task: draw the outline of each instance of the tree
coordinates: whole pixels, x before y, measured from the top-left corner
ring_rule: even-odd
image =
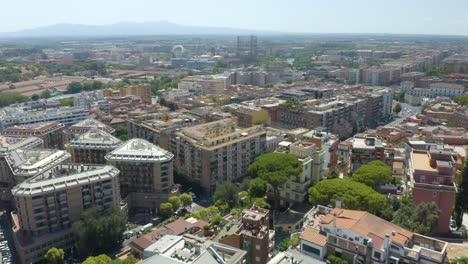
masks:
[[[279,209],[279,202],[280,198],[279,187],[287,181],[289,177],[295,177],[299,176],[302,171],[302,164],[298,160],[297,156],[291,154],[285,153],[280,153],[274,152],[261,155],[255,159],[255,161],[249,166],[248,170],[250,174],[256,177],[259,177],[268,183],[272,187],[275,200],[275,209]]]
[[[378,185],[390,182],[392,178],[392,172],[391,168],[382,161],[376,160],[363,165],[357,170],[352,174],[352,179],[358,182],[363,183],[375,189],[379,186]]]
[[[456,196],[455,207],[455,213],[456,211],[455,220],[456,222],[458,227],[460,227],[462,223],[464,213],[468,211],[468,159],[465,159],[465,163],[461,174],[461,181],[458,187],[459,190]]]
[[[44,258],[47,262],[48,263],[55,264],[62,263],[64,259],[64,251],[65,250],[54,247],[53,247],[49,249],[44,256]]]
[[[399,93],[397,99],[399,102],[404,102],[405,100],[405,96],[406,92],[403,92],[403,91]]]
[[[40,99],[39,95],[38,94],[34,94],[31,96],[31,100],[34,101],[36,101]]]
[[[181,202],[183,206],[183,207],[187,207],[191,206],[192,202],[192,196],[186,193],[184,193],[179,196]]]
[[[0,94],[0,107],[4,107],[12,104],[25,102],[29,100],[29,98],[17,92],[5,92]]]
[[[327,258],[328,262],[331,264],[348,264],[348,261],[345,260],[339,257],[331,255],[330,254]]]
[[[387,203],[385,196],[378,193],[367,185],[348,179],[337,178],[335,179],[324,180],[316,184],[309,189],[309,202],[313,204],[328,205],[335,205],[336,199],[340,197],[342,202],[342,207],[347,209],[368,211],[373,214],[377,214]]]
[[[395,114],[396,112],[397,114],[401,112],[402,111],[402,107],[400,103],[397,103],[394,108],[393,110]]]
[[[460,105],[464,106],[468,105],[468,96],[458,96],[454,98],[454,102],[455,102]]]
[[[468,257],[465,256],[461,257],[455,260],[457,261],[453,262],[451,261],[450,263],[464,264],[468,264]]]
[[[62,99],[58,101],[60,102],[62,106],[73,106],[74,104],[74,98],[64,98],[66,99]]]
[[[425,235],[430,235],[432,231],[437,225],[439,220],[439,215],[440,211],[435,203],[422,203],[415,206],[408,198],[404,198],[401,203],[400,208],[396,211],[392,222],[411,231]]]
[[[66,93],[71,94],[79,93],[82,92],[83,88],[83,84],[79,82],[73,81],[75,82],[72,82],[68,85]]]
[[[126,227],[127,219],[124,213],[119,208],[113,207],[96,207],[85,210],[81,215],[80,220],[74,223],[72,227],[73,233],[76,238],[76,242],[75,246],[81,255],[91,255],[95,253],[99,254],[108,250],[111,250],[119,246],[123,240],[123,233]]]
[[[46,99],[50,98],[51,96],[51,92],[47,89],[45,90],[41,93],[41,98]]]
[[[161,215],[168,217],[168,216],[172,215],[174,211],[173,207],[171,203],[167,202],[168,203],[161,203],[160,206],[160,211]]]
[[[127,126],[123,125],[117,125],[115,133],[116,137],[123,141],[127,140],[128,138],[128,131]]]
[[[228,204],[230,209],[238,206],[239,202],[239,189],[236,184],[233,183],[229,181],[225,181],[218,185],[217,187],[213,196],[213,197],[215,201],[220,200]]]
[[[110,257],[104,254],[102,254],[98,256],[91,256],[87,258],[86,259],[82,264],[107,264],[112,262],[110,261],[112,261]]]
[[[264,197],[266,193],[267,189],[267,184],[264,180],[260,178],[256,178],[256,179],[251,180],[249,185],[250,185],[248,192],[251,197]]]
[[[86,259],[82,264],[135,264],[140,260],[132,256],[130,256],[123,260],[117,259],[112,260],[108,255],[102,254],[103,255],[95,256],[91,256]]]
[[[170,196],[172,197],[169,197],[168,201],[172,206],[172,208],[175,212],[176,211],[180,208],[181,203],[181,199],[179,197],[175,196]]]

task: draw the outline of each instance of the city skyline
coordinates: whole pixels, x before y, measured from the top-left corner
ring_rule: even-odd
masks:
[[[299,0],[286,4],[282,2],[261,0],[253,2],[241,0],[229,5],[223,5],[214,0],[192,1],[181,0],[176,2],[134,0],[130,5],[127,1],[121,0],[114,1],[106,0],[95,2],[88,0],[77,2],[66,3],[56,0],[46,0],[39,2],[28,1],[22,2],[9,2],[3,3],[3,9],[8,11],[0,19],[0,32],[13,32],[59,24],[108,25],[124,21],[139,22],[166,21],[182,25],[220,27],[286,33],[372,33],[405,34],[468,35],[468,20],[462,11],[468,9],[468,3],[460,0],[437,1],[433,0],[427,1],[417,0],[408,2],[401,0],[379,4],[369,0],[351,1],[311,1]]]

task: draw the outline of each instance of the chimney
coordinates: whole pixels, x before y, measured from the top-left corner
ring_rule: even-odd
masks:
[[[388,249],[390,242],[390,235],[388,234],[385,235],[384,244],[384,250],[386,251]]]
[[[337,219],[336,218],[336,214],[333,214],[333,226],[335,229],[336,232],[336,225]]]
[[[335,204],[335,208],[341,208],[342,200],[341,202],[341,197],[338,197],[336,200]]]

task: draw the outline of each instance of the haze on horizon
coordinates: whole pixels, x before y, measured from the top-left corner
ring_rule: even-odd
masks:
[[[113,24],[124,21],[141,22],[166,20],[178,24],[200,26],[223,27],[281,32],[322,33],[378,33],[413,34],[468,35],[468,0],[395,0],[391,1],[373,0],[295,0],[288,1],[274,0],[239,0],[231,1],[209,0],[131,0],[82,0],[78,1],[48,0],[37,1],[33,0],[5,1],[0,5],[3,11],[0,17],[0,32],[11,32],[63,23],[93,25]]]

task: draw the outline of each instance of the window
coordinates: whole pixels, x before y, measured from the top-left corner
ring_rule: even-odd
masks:
[[[374,258],[379,259],[381,258],[381,253],[376,251],[374,251]]]
[[[438,194],[435,190],[432,194],[433,198],[435,198],[439,195]]]
[[[309,253],[313,254],[317,256],[320,256],[320,250],[318,249],[305,244],[303,244],[302,247],[303,250]]]

